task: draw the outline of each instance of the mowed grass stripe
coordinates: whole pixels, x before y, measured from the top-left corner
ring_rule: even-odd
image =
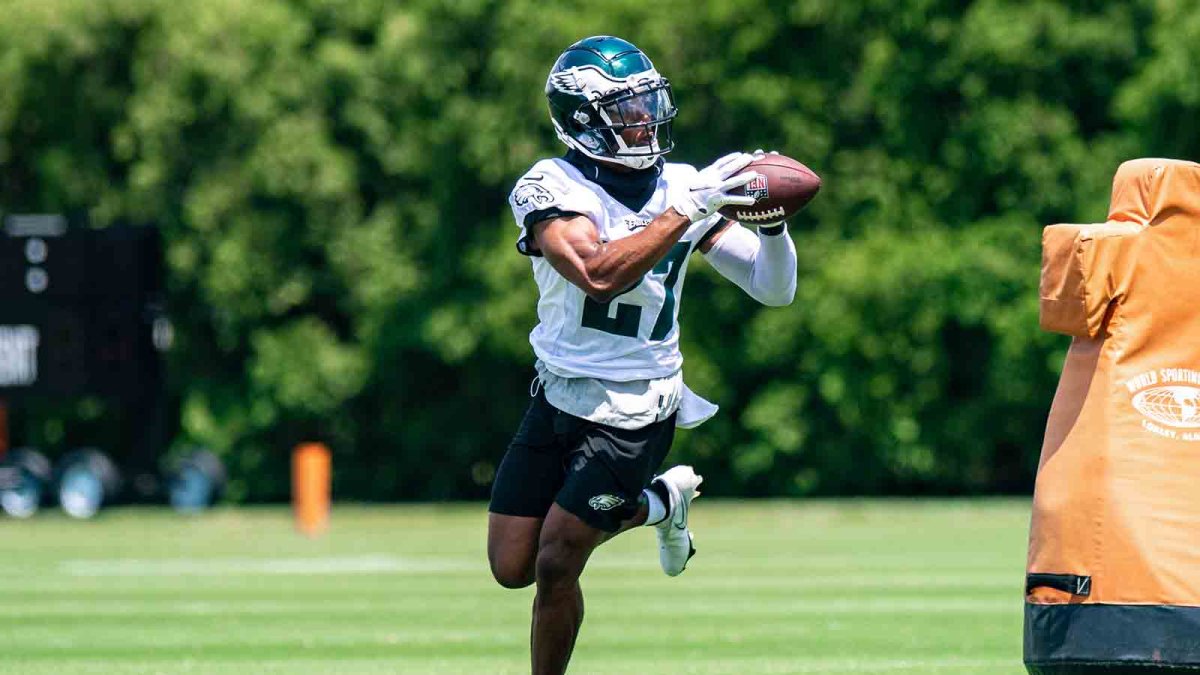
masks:
[[[51,599],[57,596],[66,596],[73,601],[80,590],[87,590],[98,598],[109,596],[122,597],[133,591],[148,597],[168,598],[176,594],[190,595],[198,590],[227,594],[246,599],[276,598],[281,588],[299,597],[343,599],[347,589],[374,589],[381,594],[406,595],[410,588],[417,587],[428,593],[456,593],[454,588],[428,588],[431,584],[441,587],[459,583],[474,583],[485,581],[477,573],[469,575],[408,575],[396,578],[378,576],[368,580],[343,583],[337,589],[308,585],[304,582],[288,585],[255,579],[242,582],[230,578],[218,583],[188,585],[188,589],[181,591],[177,580],[151,584],[143,578],[122,583],[107,583],[103,589],[94,588],[95,582],[47,579],[14,584],[0,589],[7,597]],[[869,574],[821,575],[786,575],[760,574],[750,578],[701,576],[689,577],[686,584],[693,591],[742,593],[758,590],[778,590],[781,586],[808,594],[820,595],[825,592],[851,588],[864,590],[895,591],[931,590],[978,593],[999,592],[1007,594],[1020,586],[1020,580],[1013,581],[1011,571],[1000,574],[962,575],[940,573],[882,572]],[[615,588],[653,591],[663,587],[662,583],[648,574],[631,578],[627,575],[601,575],[594,572],[585,575],[584,582],[591,590]]]
[[[611,675],[615,673],[644,673],[682,675],[744,675],[749,674],[798,675],[854,673],[860,675],[892,675],[910,673],[942,675],[1019,675],[1026,671],[1011,659],[995,658],[868,659],[861,658],[818,659],[802,662],[789,658],[732,658],[710,659],[702,664],[681,662],[678,658],[633,659],[616,657],[609,668],[599,668],[586,664],[571,668],[572,675]],[[432,657],[346,657],[337,662],[336,673],[350,675],[420,674],[433,673],[464,675],[528,675],[528,665],[497,663],[491,656],[468,655],[454,658]],[[159,675],[163,673],[227,675],[245,675],[246,663],[236,661],[213,663],[202,659],[180,658],[133,665],[120,672],[129,675]],[[13,667],[28,675],[55,675],[64,671],[80,675],[106,675],[114,671],[109,663],[78,659],[57,665],[33,661],[11,663]],[[266,675],[301,673],[323,673],[330,664],[322,659],[306,658],[303,654],[281,659],[264,658],[254,662],[254,672]]]
[[[681,612],[691,616],[730,616],[757,615],[773,617],[793,613],[829,614],[878,613],[985,613],[1021,611],[1021,602],[1007,599],[904,597],[899,598],[821,599],[780,598],[774,595],[740,597],[724,603],[710,597],[692,598],[676,602],[667,608],[646,607],[640,612],[647,616],[668,615]],[[66,603],[32,608],[0,607],[0,618],[27,621],[65,617],[119,618],[132,616],[149,619],[195,616],[291,616],[314,607],[317,603],[244,601],[135,602],[126,601]],[[327,618],[355,617],[363,613],[384,611],[398,614],[406,610],[425,610],[424,601],[398,603],[345,603],[320,607],[320,614]],[[754,601],[754,607],[744,605],[749,599]]]
[[[399,655],[417,653],[446,656],[460,651],[464,645],[475,651],[504,652],[513,648],[511,627],[498,618],[470,623],[471,628],[444,626],[415,627],[412,622],[395,621],[398,617],[382,616],[369,621],[342,622],[336,627],[316,622],[284,622],[275,626],[254,626],[235,618],[218,630],[198,632],[195,621],[168,625],[114,623],[91,627],[86,639],[63,633],[60,626],[27,627],[12,632],[10,639],[35,642],[37,646],[25,647],[18,656],[62,658],[84,654],[100,657],[116,654],[169,656],[186,654],[243,655],[261,649],[262,655],[289,648],[334,650],[340,654],[360,648],[365,653],[384,651]],[[942,656],[941,649],[922,648],[920,632],[938,624],[929,616],[906,618],[841,615],[835,620],[802,625],[773,622],[769,625],[730,626],[710,617],[692,619],[693,633],[671,641],[671,649],[688,650],[702,649],[700,653],[749,656],[788,653],[800,658],[810,654],[829,654],[834,646],[862,649],[875,645],[914,652],[908,656]],[[664,649],[657,638],[645,635],[631,637],[620,623],[605,621],[584,631],[588,639],[581,652],[603,659],[605,649],[624,655],[641,654],[651,656]],[[988,638],[985,632],[948,652],[961,655],[1004,654],[1003,649],[983,650]],[[962,618],[964,626],[985,627],[991,617]],[[858,626],[865,622],[879,632],[870,636],[857,635]],[[301,637],[280,629],[307,629],[307,634]]]
[[[528,614],[532,590],[507,591],[493,584],[485,566],[483,505],[338,508],[329,535],[312,541],[293,534],[286,509],[223,509],[198,518],[181,518],[162,509],[117,509],[88,524],[51,515],[23,522],[0,521],[0,672],[389,673],[528,673]],[[657,571],[652,532],[623,534],[598,552],[584,582],[589,610],[571,673],[739,673],[1020,673],[1021,586],[1029,507],[1022,501],[701,503],[693,513],[701,553],[681,578],[669,579]]]

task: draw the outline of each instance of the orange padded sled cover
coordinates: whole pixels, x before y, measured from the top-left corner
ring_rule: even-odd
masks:
[[[1141,159],[1123,163],[1115,176],[1108,222],[1098,224],[1049,226],[1044,231],[1040,303],[1042,328],[1074,336],[1049,416],[1035,488],[1027,572],[1027,605],[1083,604],[1200,606],[1200,164],[1166,159]],[[1072,620],[1064,614],[1034,621],[1035,643],[1041,626],[1065,631],[1054,658],[1087,662],[1088,648],[1072,651],[1070,640],[1098,633],[1091,626],[1071,637],[1060,622]],[[1026,660],[1030,661],[1030,615],[1027,609]],[[1145,623],[1123,609],[1132,626]]]

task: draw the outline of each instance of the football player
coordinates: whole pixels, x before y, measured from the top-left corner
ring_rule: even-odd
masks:
[[[493,577],[506,588],[520,588],[536,583],[531,642],[534,674],[564,673],[584,614],[579,577],[593,549],[616,534],[641,524],[656,527],[661,567],[667,575],[679,575],[695,551],[687,511],[702,480],[689,466],[676,466],[655,477],[670,448],[676,427],[693,428],[715,414],[717,407],[691,392],[683,382],[678,323],[679,299],[691,253],[699,251],[715,269],[764,305],[790,305],[796,287],[796,251],[783,223],[751,230],[722,219],[717,210],[728,204],[753,204],[753,198],[730,193],[758,176],[745,168],[757,155],[733,152],[702,170],[662,159],[674,146],[670,127],[677,112],[669,83],[637,47],[617,37],[599,36],[578,41],[559,55],[545,86],[554,130],[569,150],[564,157],[539,161],[515,183],[509,202],[520,230],[517,250],[530,257],[539,292],[538,323],[529,337],[537,358],[530,406],[498,469],[489,510],[488,555]]]

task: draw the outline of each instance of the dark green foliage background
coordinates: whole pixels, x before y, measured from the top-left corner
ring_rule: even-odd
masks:
[[[1119,161],[1137,156],[1195,157],[1200,144],[1200,16],[1187,1],[807,0],[788,3],[756,0],[564,2],[464,0],[41,0],[0,1],[0,208],[7,212],[85,210],[97,227],[120,220],[157,224],[165,234],[171,304],[179,339],[170,357],[172,393],[182,402],[179,442],[216,448],[231,465],[234,499],[277,499],[286,495],[288,448],[302,438],[322,437],[334,447],[338,496],[369,499],[480,498],[526,403],[536,291],[504,199],[514,179],[538,158],[561,152],[550,128],[540,88],[559,50],[586,34],[617,33],[639,44],[673,82],[681,109],[674,160],[701,164],[733,149],[775,148],[812,166],[826,180],[822,195],[792,224],[802,266],[797,301],[785,310],[761,308],[697,260],[681,310],[688,382],[721,405],[722,413],[700,430],[681,434],[673,459],[699,464],[711,494],[974,493],[1028,489],[1066,340],[1037,331],[1040,226],[1051,222],[1103,220],[1111,176]],[[66,421],[29,426],[30,441],[53,445]]]

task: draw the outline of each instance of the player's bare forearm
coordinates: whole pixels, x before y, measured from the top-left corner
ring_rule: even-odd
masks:
[[[668,209],[640,231],[622,239],[606,242],[596,242],[592,248],[591,254],[584,259],[586,271],[593,284],[597,284],[605,297],[593,299],[605,301],[637,282],[659,262],[682,236],[690,224],[690,220],[680,215],[673,209]]]
[[[665,256],[686,231],[692,221],[669,208],[640,231],[618,240],[602,241],[594,224],[586,217],[559,218],[534,225],[535,238],[540,249],[554,268],[593,299],[602,302],[607,302],[643,277]]]

